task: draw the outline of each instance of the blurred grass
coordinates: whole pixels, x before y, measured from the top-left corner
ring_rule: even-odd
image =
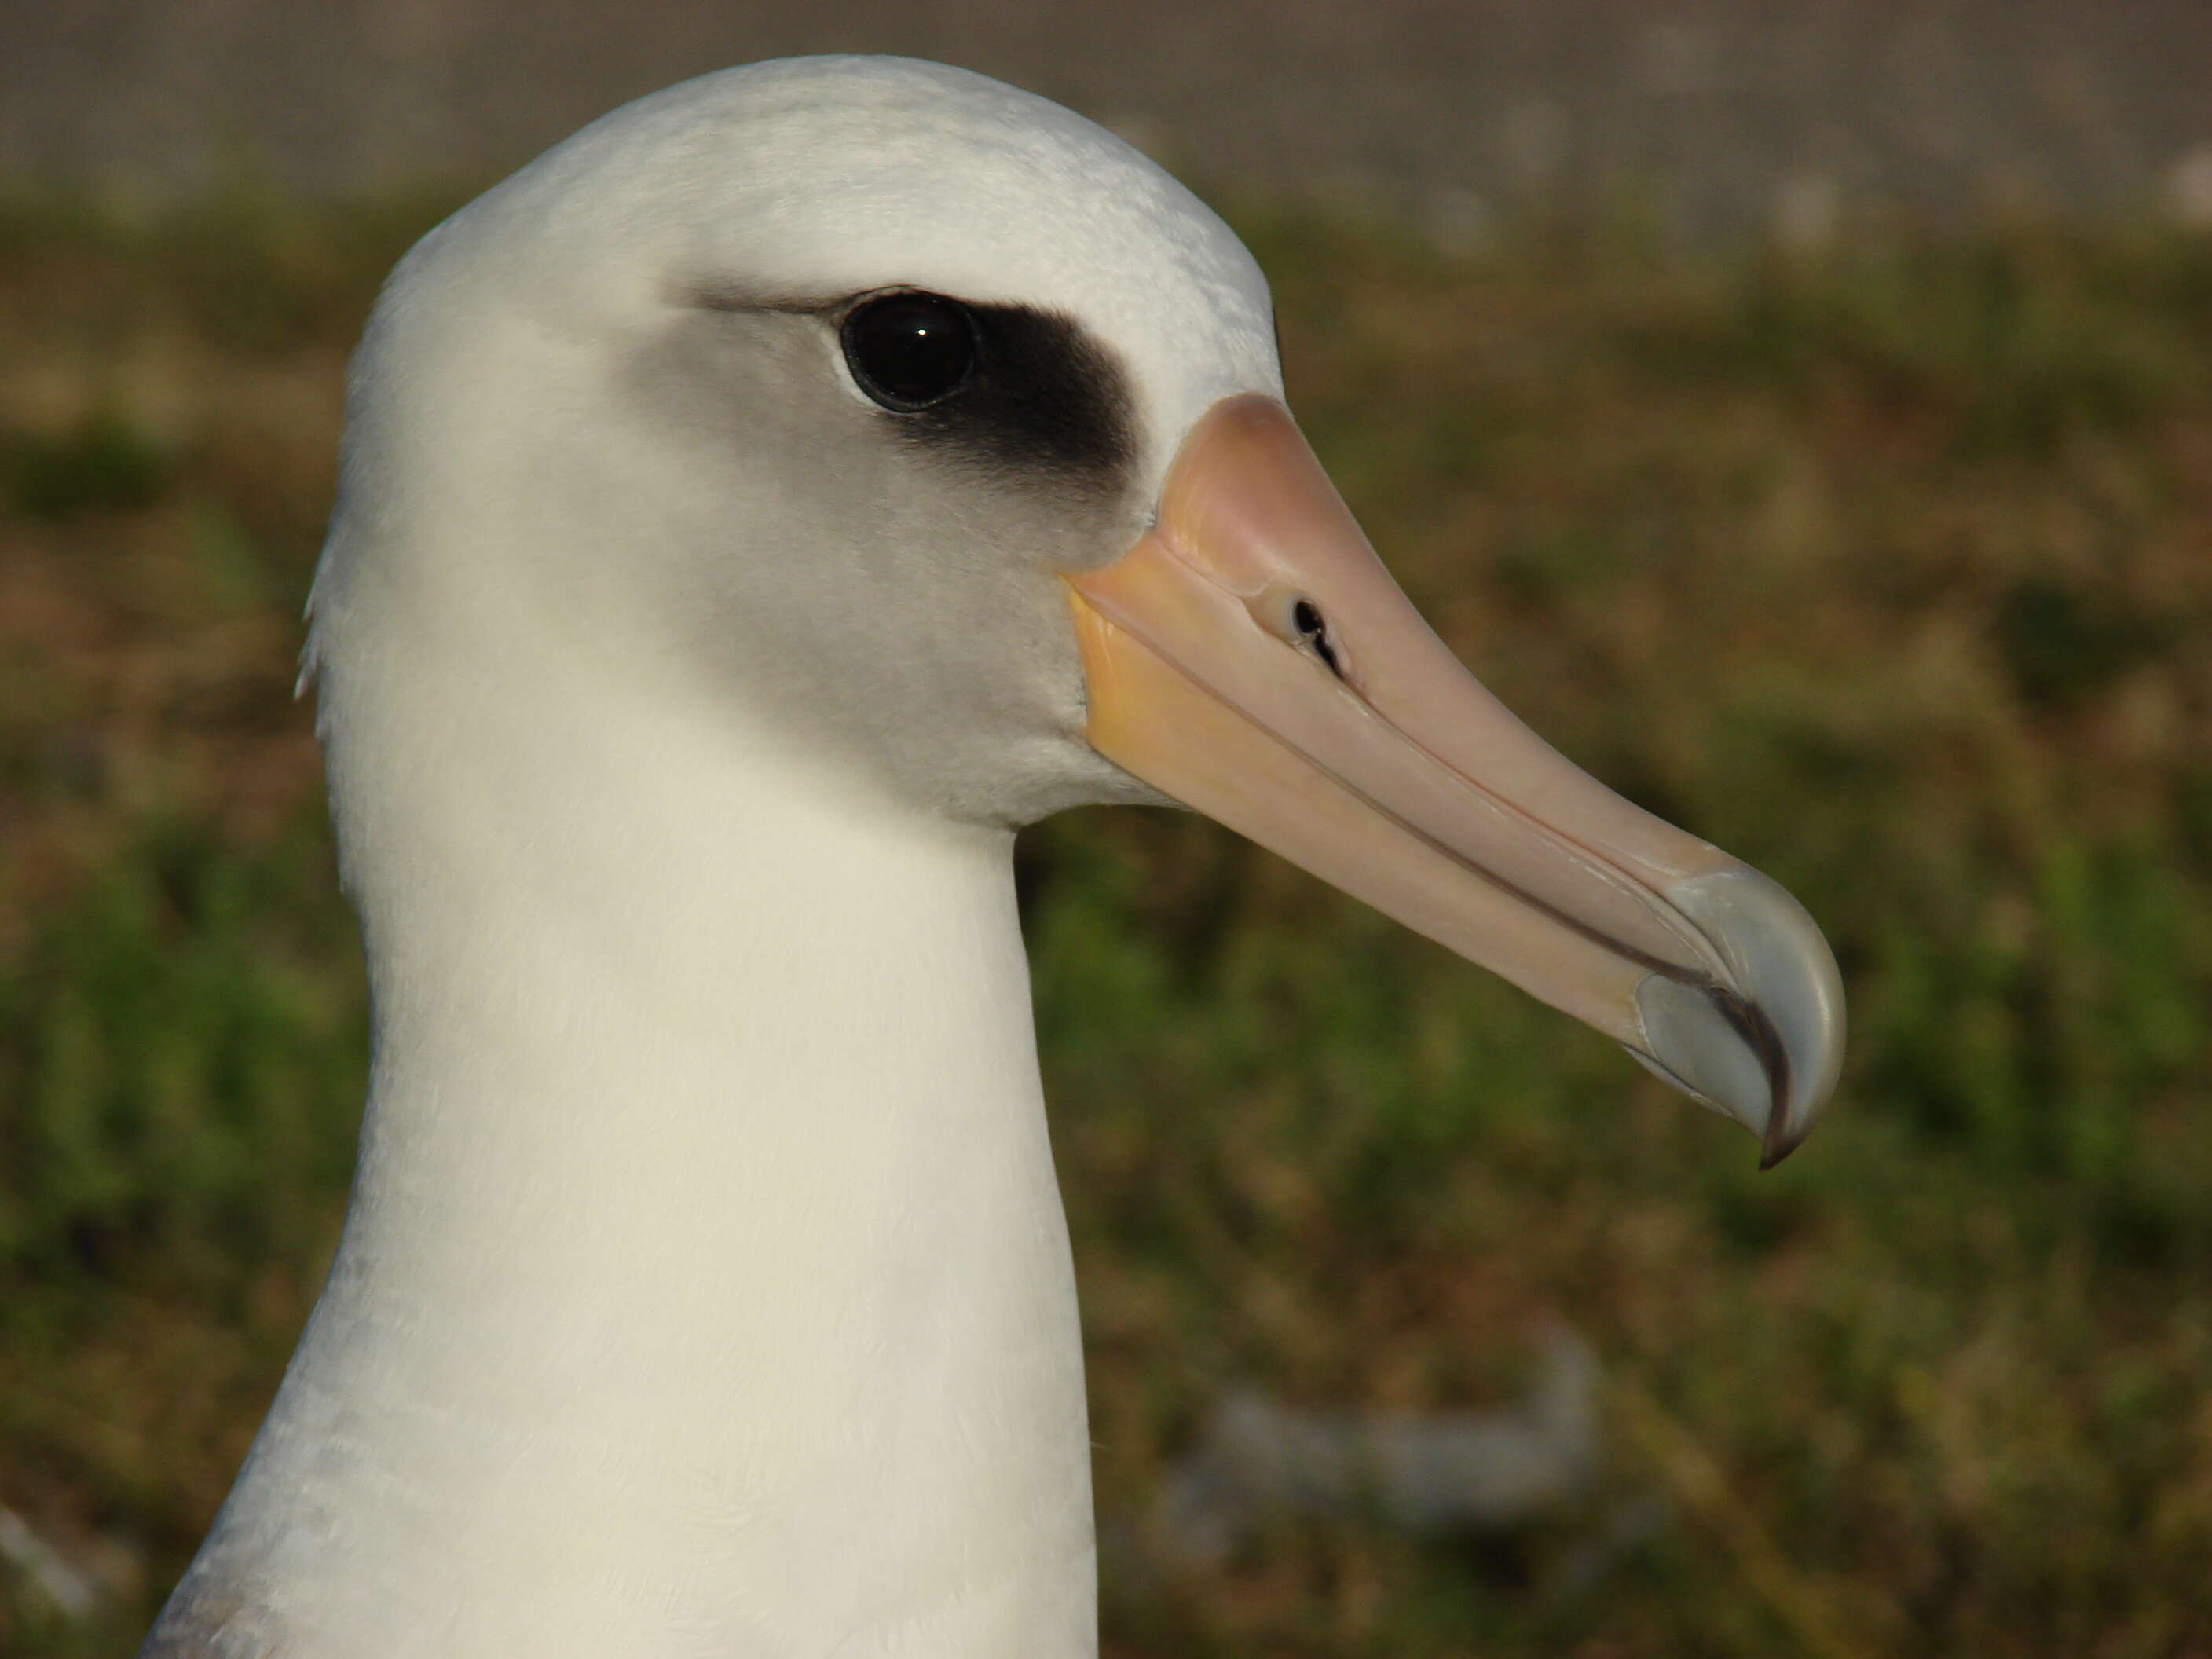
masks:
[[[1021,869],[1048,1077],[1089,1326],[1102,1517],[1141,1516],[1161,1471],[1223,1385],[1254,1380],[1299,1400],[1426,1407],[1496,1396],[1536,1318],[1564,1315],[1595,1344],[1613,1381],[1609,1497],[1660,1494],[1667,1522],[1588,1577],[1601,1508],[1522,1538],[1432,1547],[1352,1524],[1285,1526],[1214,1574],[1109,1574],[1108,1647],[1114,1655],[2212,1655],[2212,244],[2170,234],[2080,238],[2038,228],[1706,263],[1533,240],[1452,258],[1384,230],[1251,211],[1242,226],[1275,277],[1294,404],[1411,592],[1497,691],[1598,775],[1782,878],[1831,932],[1853,993],[1852,1061],[1833,1123],[1781,1171],[1757,1177],[1747,1139],[1671,1098],[1601,1042],[1200,822],[1166,814],[1078,813],[1025,837]],[[0,1650],[52,1656],[126,1650],[218,1503],[312,1298],[342,1204],[362,1072],[361,977],[330,870],[307,711],[289,700],[297,617],[329,492],[343,359],[379,278],[433,204],[320,210],[240,197],[143,224],[46,202],[0,209],[0,1498],[64,1547],[143,1563],[114,1620],[65,1628],[23,1583],[0,1577]]]

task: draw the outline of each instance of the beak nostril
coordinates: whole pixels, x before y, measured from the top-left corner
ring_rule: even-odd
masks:
[[[1336,651],[1329,638],[1326,623],[1317,607],[1308,599],[1301,598],[1294,603],[1291,614],[1292,625],[1299,636],[1340,680],[1345,677]]]

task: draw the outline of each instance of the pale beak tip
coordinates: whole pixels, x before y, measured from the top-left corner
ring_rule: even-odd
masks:
[[[1778,1111],[1771,1115],[1762,1140],[1762,1149],[1758,1168],[1761,1173],[1772,1170],[1803,1143],[1810,1133],[1814,1122],[1808,1121],[1797,1127],[1793,1133],[1789,1127],[1790,1117],[1786,1112]]]
[[[1657,1073],[1751,1129],[1762,1140],[1761,1170],[1771,1169],[1804,1141],[1835,1090],[1843,1053],[1844,1003],[1840,978],[1832,954],[1811,917],[1785,890],[1748,867],[1735,866],[1677,883],[1664,896],[1705,933],[1723,959],[1734,984],[1725,987],[1694,983],[1654,973],[1635,996],[1650,1049],[1640,1057]]]

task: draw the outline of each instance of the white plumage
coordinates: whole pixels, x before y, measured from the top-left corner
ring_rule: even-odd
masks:
[[[375,1046],[357,1187],[331,1280],[235,1490],[146,1650],[155,1656],[879,1656],[1027,1659],[1096,1651],[1088,1447],[1074,1285],[1042,1111],[1009,864],[1013,828],[1071,803],[1158,798],[1097,727],[1115,628],[1071,629],[1070,591],[1150,532],[1190,434],[1281,393],[1266,284],[1215,216],[1127,145],[1052,105],[965,73],[902,60],[810,59],[730,70],[640,101],[587,128],[432,233],[395,273],[356,359],[339,499],[313,599],[311,651],[343,868],[371,962]],[[1033,318],[1097,384],[1031,398],[988,434],[878,408],[840,356],[838,322],[856,295],[912,289]],[[1325,714],[1392,732],[1389,685],[1358,665],[1395,661],[1347,591],[1351,671],[1252,597],[1255,659]],[[1705,849],[1653,875],[1605,873],[1598,901],[1686,950],[1669,981],[1765,996],[1665,896],[1693,886]],[[1745,1119],[1774,1125],[1769,1150],[1795,1139],[1820,1100],[1766,1066]],[[1628,1006],[1618,1031],[1644,1049],[1692,1052]],[[1563,882],[1600,867],[1573,851]]]

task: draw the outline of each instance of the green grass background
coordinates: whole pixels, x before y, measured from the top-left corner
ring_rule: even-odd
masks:
[[[1509,1397],[1543,1319],[1571,1321],[1607,1370],[1607,1466],[1598,1499],[1516,1536],[1420,1545],[1358,1522],[1283,1522],[1217,1571],[1108,1566],[1107,1648],[1135,1656],[2212,1655],[2212,243],[2173,234],[2009,229],[1688,259],[1637,238],[1516,235],[1455,257],[1382,229],[1253,210],[1240,222],[1276,282],[1293,404],[1412,595],[1495,690],[1600,777],[1775,874],[1827,927],[1853,997],[1851,1056],[1832,1121],[1781,1170],[1758,1176],[1750,1139],[1672,1097],[1603,1042],[1200,821],[1160,812],[1081,812],[1028,835],[1021,864],[1045,1066],[1085,1304],[1102,1518],[1133,1522],[1221,1389],[1255,1382],[1297,1401],[1426,1409]],[[363,1073],[362,984],[350,919],[335,894],[307,711],[290,699],[297,620],[330,489],[343,364],[378,280],[434,204],[309,210],[241,196],[146,222],[43,202],[0,210],[0,1502],[126,1585],[113,1616],[69,1625],[0,1571],[0,1651],[39,1656],[126,1652],[219,1502],[310,1304],[342,1210]],[[1620,1504],[1660,1519],[1587,1566]]]

